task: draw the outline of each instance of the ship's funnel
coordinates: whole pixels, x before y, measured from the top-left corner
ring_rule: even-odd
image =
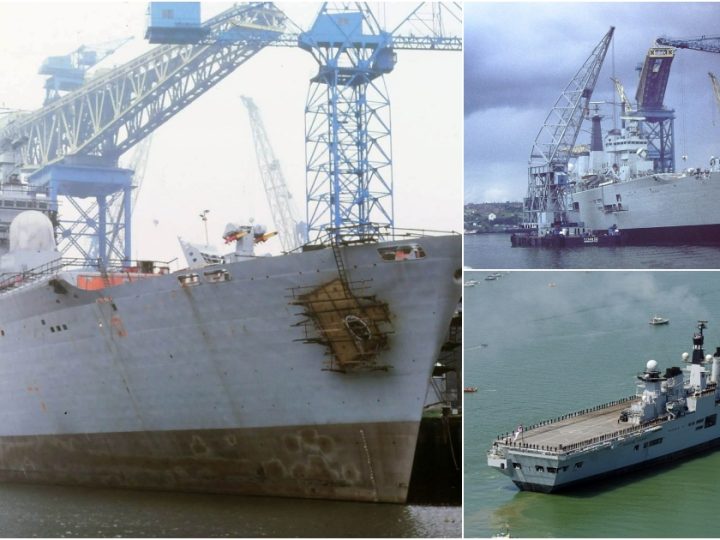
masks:
[[[604,151],[602,139],[601,116],[596,114],[592,118],[591,142],[590,151],[590,169],[595,172],[599,172],[602,168],[604,163]]]

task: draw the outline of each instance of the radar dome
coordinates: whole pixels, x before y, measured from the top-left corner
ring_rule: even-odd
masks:
[[[689,357],[689,353],[685,352],[681,355],[681,357],[683,361],[687,361]]]
[[[47,216],[39,211],[30,210],[22,212],[16,216],[10,224],[9,237],[10,251],[26,251],[39,252],[54,251],[56,246],[53,227],[51,222]]]
[[[705,357],[705,361],[707,362],[711,362],[713,360],[713,356],[709,354],[708,353]]]
[[[646,367],[646,371],[650,372],[655,371],[657,371],[658,364],[656,360],[650,360],[647,362]]]

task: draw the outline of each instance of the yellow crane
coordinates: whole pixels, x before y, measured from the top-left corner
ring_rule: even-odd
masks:
[[[611,79],[614,83],[617,92],[621,100],[623,107],[623,115],[628,114],[633,112],[632,106],[626,94],[623,86],[620,80],[611,76]]]

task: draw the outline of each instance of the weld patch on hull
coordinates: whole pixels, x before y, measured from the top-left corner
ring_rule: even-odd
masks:
[[[405,503],[419,426],[412,422],[352,425],[168,431],[0,437],[0,481],[26,482],[224,493],[271,496]]]

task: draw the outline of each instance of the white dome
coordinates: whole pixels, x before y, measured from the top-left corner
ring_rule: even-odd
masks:
[[[713,360],[713,356],[711,354],[707,354],[705,357],[705,361],[707,362],[711,362]]]
[[[657,371],[658,364],[656,360],[650,360],[647,362],[646,367],[646,371],[650,372],[653,371]]]
[[[682,353],[681,357],[683,361],[687,361],[689,357],[689,353],[685,352],[683,353]]]
[[[9,235],[10,251],[28,251],[39,252],[54,251],[56,247],[52,223],[46,215],[38,211],[30,210],[22,212],[15,217],[11,223],[9,231]]]

